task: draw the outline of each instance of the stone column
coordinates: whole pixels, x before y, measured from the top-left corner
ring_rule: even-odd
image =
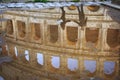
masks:
[[[30,32],[31,27],[28,25],[30,25],[29,22],[29,17],[27,17],[26,25],[25,26],[26,28],[25,33],[26,31],[25,41],[29,42],[31,39],[31,30]]]
[[[99,77],[103,77],[104,75],[104,58],[100,58],[99,61]]]
[[[106,24],[103,24],[102,28],[103,26],[102,31],[102,38],[101,36],[102,40],[102,48],[101,49],[103,53],[104,50],[108,50],[109,48],[108,44],[107,43],[107,30],[106,26],[107,28]]]
[[[79,26],[78,29],[78,38],[77,42],[78,40],[78,45],[81,50],[82,47],[82,42],[81,38],[82,34],[81,36],[81,30]]]
[[[40,25],[41,30],[42,34],[41,32],[41,39],[44,46],[46,43],[47,35],[46,34],[48,33],[47,28],[47,26],[48,28],[47,23],[45,19]]]
[[[50,60],[51,62],[50,57],[48,54],[45,54],[44,57],[44,66],[46,71],[49,71],[49,65],[51,65]]]
[[[13,57],[13,58],[17,57],[15,55],[15,50],[13,45],[10,45],[9,48],[9,55]]]
[[[60,69],[62,74],[66,74],[67,72],[67,57],[65,55],[61,55],[60,58]]]
[[[61,39],[61,47],[64,47],[65,45],[64,45],[66,41],[65,41],[65,37],[66,37],[65,34],[66,32],[65,32],[66,30],[65,29],[63,30],[59,24],[59,28],[61,32],[61,36],[60,39]],[[65,28],[66,28],[66,27]]]
[[[17,23],[15,19],[15,18],[12,19],[13,23],[13,31],[14,39],[17,40],[17,29],[16,26],[17,28]]]
[[[82,73],[84,70],[84,58],[83,57],[79,57],[78,63],[79,61],[78,65],[79,63],[79,74],[83,74]]]
[[[29,55],[30,61],[29,61],[31,65],[31,66],[35,66],[37,63],[37,57],[36,52],[31,49],[30,51],[29,49]]]
[[[97,45],[98,52],[102,50],[101,47],[102,49],[102,25],[100,25],[99,32],[98,40]]]
[[[20,61],[24,61],[25,59],[25,54],[24,56],[25,50],[20,48],[21,47],[16,48],[18,49],[18,60]]]
[[[85,34],[86,32],[86,28],[82,29],[81,30],[81,44],[80,48],[83,49],[86,47],[86,38]]]
[[[100,72],[101,64],[99,56],[96,61],[96,72],[97,70],[96,75],[99,76]]]
[[[116,62],[116,70],[115,68],[116,72],[116,75],[119,76],[120,76],[120,71],[119,73],[120,69],[120,64],[118,59]]]

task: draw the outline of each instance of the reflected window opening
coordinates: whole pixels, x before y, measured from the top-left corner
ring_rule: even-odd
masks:
[[[52,56],[51,62],[53,67],[56,68],[60,68],[60,57],[56,56]]]
[[[38,64],[43,65],[44,65],[44,63],[43,54],[41,53],[37,53],[37,60]]]
[[[24,55],[25,53],[25,58],[28,62],[29,60],[29,51],[27,50],[26,49]]]
[[[115,66],[115,62],[111,61],[105,61],[104,64],[104,73],[107,74],[112,74],[114,72]]]
[[[84,63],[85,69],[91,73],[94,73],[96,70],[96,61],[92,60],[85,60]]]
[[[14,48],[15,50],[15,55],[17,58],[18,55],[18,51],[16,47]]]
[[[58,25],[50,25],[49,28],[50,32],[49,30],[50,38],[50,42],[55,43],[58,41],[58,35],[59,37],[58,29]]]
[[[75,27],[67,26],[67,31],[66,29],[67,33],[67,39],[71,42],[76,43],[78,38],[78,27]]]
[[[25,22],[19,21],[17,21],[18,33],[21,38],[24,38],[26,34],[26,26]]]
[[[68,58],[67,62],[68,66],[68,70],[69,69],[72,71],[74,71],[78,69],[78,60],[77,59],[69,58]]]
[[[7,29],[7,33],[11,35],[13,34],[13,24],[12,20],[7,20],[6,25]]]

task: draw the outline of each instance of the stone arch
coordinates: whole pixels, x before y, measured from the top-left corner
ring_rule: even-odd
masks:
[[[49,37],[50,42],[55,43],[58,41],[58,34],[59,36],[58,29],[58,25],[49,25],[49,29],[50,39]]]
[[[76,44],[78,37],[78,24],[74,22],[69,22],[67,23],[66,24],[66,39],[68,44],[72,45]]]
[[[119,42],[120,38],[119,40],[120,36],[119,38],[120,32],[120,30],[118,29],[108,29],[107,32],[107,42],[110,47],[113,48],[119,45],[120,43],[119,44],[120,40]]]
[[[6,25],[7,31],[8,34],[12,35],[14,31],[13,30],[13,21],[9,19],[9,20],[6,21]]]
[[[98,41],[99,33],[99,28],[86,28],[86,32],[85,37],[86,35],[86,41],[89,42],[96,43]]]
[[[18,35],[22,38],[24,38],[26,34],[26,27],[25,22],[21,21],[17,21],[18,33]]]
[[[41,37],[41,27],[39,23],[30,23],[31,28],[32,32],[32,38],[35,40],[39,40]]]

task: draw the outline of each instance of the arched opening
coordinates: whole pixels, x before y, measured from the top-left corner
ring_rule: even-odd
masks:
[[[110,47],[113,48],[117,46],[118,46],[120,41],[119,40],[120,30],[118,29],[108,29],[107,32],[107,42]]]
[[[60,67],[60,57],[56,56],[52,56],[51,62],[53,67],[57,69]]]
[[[57,42],[58,38],[58,25],[51,25],[49,26],[50,34],[50,42],[54,43]]]
[[[84,63],[85,70],[89,71],[90,73],[94,73],[96,70],[96,61],[92,60],[85,60]]]
[[[68,41],[66,42],[70,45],[72,45],[76,44],[78,37],[78,27],[74,27],[68,26],[66,27],[67,39]]]
[[[40,24],[38,23],[31,23],[30,26],[31,26],[32,34],[33,39],[38,40],[40,39],[41,35]]]
[[[96,43],[98,40],[99,33],[99,29],[97,28],[86,28],[86,41],[89,42]]]
[[[68,57],[67,63],[68,69],[71,71],[76,71],[78,68],[78,60],[77,59],[69,58]]]
[[[25,58],[28,62],[29,60],[29,51],[27,50],[26,49],[24,55],[25,53]]]
[[[43,54],[39,53],[37,53],[37,60],[38,64],[43,65],[44,63]]]
[[[14,47],[15,51],[15,56],[17,57],[18,56],[18,52],[17,47]]]
[[[11,35],[13,34],[13,24],[12,20],[8,20],[6,21],[7,33]]]
[[[17,21],[18,33],[18,35],[22,38],[24,38],[26,34],[26,29],[25,22],[19,21]]]
[[[115,67],[116,63],[112,61],[105,61],[104,64],[104,73],[108,75],[112,74],[115,70]]]

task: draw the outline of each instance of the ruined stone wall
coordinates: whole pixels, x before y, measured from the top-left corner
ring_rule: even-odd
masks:
[[[3,23],[3,28],[1,28],[7,32],[6,37],[7,44],[8,48],[8,55],[13,56],[14,60],[15,59],[12,63],[8,64],[4,64],[2,68],[2,73],[7,76],[9,76],[8,80],[64,80],[62,79],[76,80],[80,78],[84,70],[86,70],[85,64],[85,60],[89,60],[97,62],[96,63],[96,67],[94,72],[89,74],[89,77],[93,77],[98,76],[105,78],[105,80],[113,80],[116,76],[120,75],[118,73],[119,69],[118,54],[117,54],[120,46],[119,42],[120,30],[120,24],[116,21],[114,20],[112,16],[108,14],[108,10],[110,13],[110,8],[102,6],[101,5],[98,11],[94,12],[90,11],[86,6],[84,8],[85,14],[88,19],[87,21],[87,25],[82,30],[81,28],[78,24],[73,21],[66,23],[64,31],[58,23],[57,25],[57,21],[61,16],[61,10],[58,8],[51,9],[37,10],[26,10],[20,11],[22,10],[14,11],[7,11],[5,15],[4,13],[4,18],[10,19],[9,20]],[[77,20],[78,22],[78,13],[77,9],[75,10],[70,10],[66,7],[65,6],[66,15],[66,19],[73,20]],[[105,74],[104,69],[104,64],[106,61],[110,61],[115,62],[115,67],[113,72],[109,75]],[[71,70],[69,69],[68,64],[68,59],[76,60],[78,64],[77,69]],[[37,53],[39,53],[43,55],[43,64],[39,64],[37,61]],[[57,63],[59,63],[59,66],[54,66],[52,60],[54,57],[58,59]],[[26,54],[30,57],[26,58],[25,52],[27,51],[30,54]],[[115,11],[111,12],[112,13]],[[110,75],[112,74],[113,76]]]

